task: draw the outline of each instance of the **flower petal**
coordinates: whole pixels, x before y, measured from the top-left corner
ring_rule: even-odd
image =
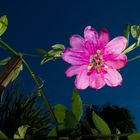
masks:
[[[75,82],[75,85],[77,89],[86,89],[89,85],[89,75],[88,75],[86,70],[82,71],[76,76]]]
[[[72,46],[72,50],[75,51],[80,52],[84,52],[89,54],[88,50],[89,49],[85,47],[85,42],[83,38],[79,35],[72,35],[70,38],[70,45]]]
[[[89,62],[90,57],[89,59],[90,56],[88,55],[85,55],[87,54],[83,52],[79,52],[73,51],[73,48],[67,48],[69,49],[65,49],[65,50],[62,54],[62,59],[71,64],[75,65],[79,65],[88,64]]]
[[[120,85],[121,85],[122,81],[122,77],[120,73],[115,69],[112,69],[110,68],[108,69],[106,74],[104,74],[104,79],[107,85],[113,87]]]
[[[110,54],[114,53],[112,54],[120,54],[125,48],[127,44],[127,39],[125,37],[121,36],[117,37],[110,41],[105,47],[105,51],[108,55],[110,52]]]
[[[83,65],[79,66],[70,66],[65,72],[65,73],[67,77],[71,77],[78,74],[82,71],[87,69],[87,65]]]
[[[110,66],[115,69],[119,69],[125,66],[127,61],[127,56],[123,54],[122,54],[118,55],[118,56],[108,60],[104,63],[109,66]]]
[[[98,45],[99,49],[102,49],[104,46],[105,48],[105,46],[109,41],[109,33],[107,29],[102,29],[99,34],[99,40]]]
[[[72,35],[70,38],[70,44],[72,47],[76,47],[80,48],[83,47],[84,43],[84,39],[79,35]]]
[[[84,45],[86,49],[87,49],[90,54],[94,54],[97,48],[98,42],[98,34],[95,29],[90,26],[87,26],[84,31],[84,35],[85,41]]]
[[[101,89],[105,84],[105,80],[104,82],[103,75],[102,74],[94,73],[90,75],[90,87],[96,89]]]
[[[93,42],[93,43],[96,47],[98,40],[98,34],[95,29],[90,26],[87,26],[84,31],[84,37],[86,41],[90,41]]]

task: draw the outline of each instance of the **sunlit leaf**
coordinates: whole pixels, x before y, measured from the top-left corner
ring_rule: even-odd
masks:
[[[25,136],[28,128],[29,128],[29,125],[23,125],[19,127],[17,131],[14,135],[14,139],[24,139]]]
[[[132,25],[131,28],[131,33],[133,37],[134,38],[140,40],[140,26],[136,25]]]
[[[55,57],[55,56],[59,54],[60,55],[62,51],[63,50],[50,50],[49,52],[48,50],[48,55],[51,56]]]
[[[111,131],[109,127],[105,121],[98,115],[93,111],[92,116],[93,121],[95,126],[100,133],[104,135],[105,134],[111,134]]]
[[[129,140],[140,140],[140,133],[136,133],[138,134],[132,134],[127,137],[128,139]]]
[[[62,44],[56,44],[51,47],[55,50],[64,50],[65,48],[66,47]]]
[[[18,76],[23,69],[23,65],[21,64],[15,71],[13,76],[11,80],[12,81],[14,81]]]
[[[132,51],[140,46],[140,40],[138,40],[138,41],[134,43],[130,46],[126,48],[123,52],[125,54],[126,54]]]
[[[54,60],[61,57],[61,55],[65,48],[64,45],[60,44],[56,44],[54,45],[53,45],[51,50],[47,51],[43,49],[39,48],[40,49],[36,49],[36,51],[43,54],[43,57],[41,61],[41,64],[43,64],[51,60]]]
[[[2,16],[0,19],[0,36],[3,35],[7,28],[8,24],[8,20],[6,16]]]
[[[8,57],[2,60],[0,60],[0,65],[4,65],[8,63],[7,62],[12,58],[10,57]]]
[[[8,139],[8,138],[1,130],[0,133],[0,139]]]
[[[57,104],[54,108],[54,113],[56,117],[56,118],[59,123],[64,122],[65,116],[66,118],[66,114],[67,108],[66,107],[60,104]]]
[[[78,122],[79,120],[80,122],[81,117],[83,112],[82,101],[78,93],[77,89],[74,89],[72,97],[72,111],[75,116]]]
[[[55,59],[53,57],[49,57],[48,59],[48,57],[44,57],[41,61],[41,64],[43,64],[49,61]]]

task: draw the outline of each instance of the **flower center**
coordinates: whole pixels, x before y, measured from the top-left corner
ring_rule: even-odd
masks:
[[[101,51],[100,50],[96,50],[96,54],[92,55],[90,58],[90,62],[88,66],[88,70],[92,70],[90,69],[95,68],[98,74],[100,72],[101,68],[104,63],[103,56],[102,58]]]

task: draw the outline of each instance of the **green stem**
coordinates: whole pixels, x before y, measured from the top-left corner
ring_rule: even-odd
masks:
[[[57,124],[57,120],[53,111],[50,104],[48,99],[46,98],[44,93],[40,85],[40,84],[37,79],[33,71],[26,61],[21,57],[22,61],[27,68],[30,73],[32,77],[40,92],[45,102],[52,117],[56,124]],[[16,52],[13,48],[0,39],[0,44],[3,46],[9,51],[16,55],[22,55],[22,53],[20,53]]]
[[[41,57],[41,56],[33,54],[27,53],[19,53],[24,56],[25,56],[38,57],[38,58]]]
[[[57,120],[53,111],[50,104],[48,99],[46,98],[44,93],[42,89],[40,84],[37,79],[36,76],[31,68],[26,61],[22,58],[21,57],[22,61],[27,68],[31,75],[35,83],[38,87],[39,92],[40,90],[41,95],[43,98],[46,104],[47,105],[50,112],[52,116],[56,123],[57,123]]]
[[[10,46],[0,39],[0,44],[10,51],[11,52],[15,54],[15,55],[19,55],[19,53],[18,53]]]
[[[138,41],[134,43],[128,47],[123,51],[123,54],[126,54],[130,52],[140,46],[140,41]]]
[[[128,62],[130,62],[139,58],[140,58],[140,55],[136,55],[138,56],[128,59],[127,63]]]

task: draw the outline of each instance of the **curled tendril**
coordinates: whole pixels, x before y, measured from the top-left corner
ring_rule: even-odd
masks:
[[[37,93],[38,96],[41,96],[41,92],[40,91],[43,87],[44,86],[44,82],[43,78],[42,78],[34,73],[31,74],[34,75],[38,80],[39,78],[40,83],[41,83],[39,87],[36,86],[35,88],[34,86],[33,93]]]

